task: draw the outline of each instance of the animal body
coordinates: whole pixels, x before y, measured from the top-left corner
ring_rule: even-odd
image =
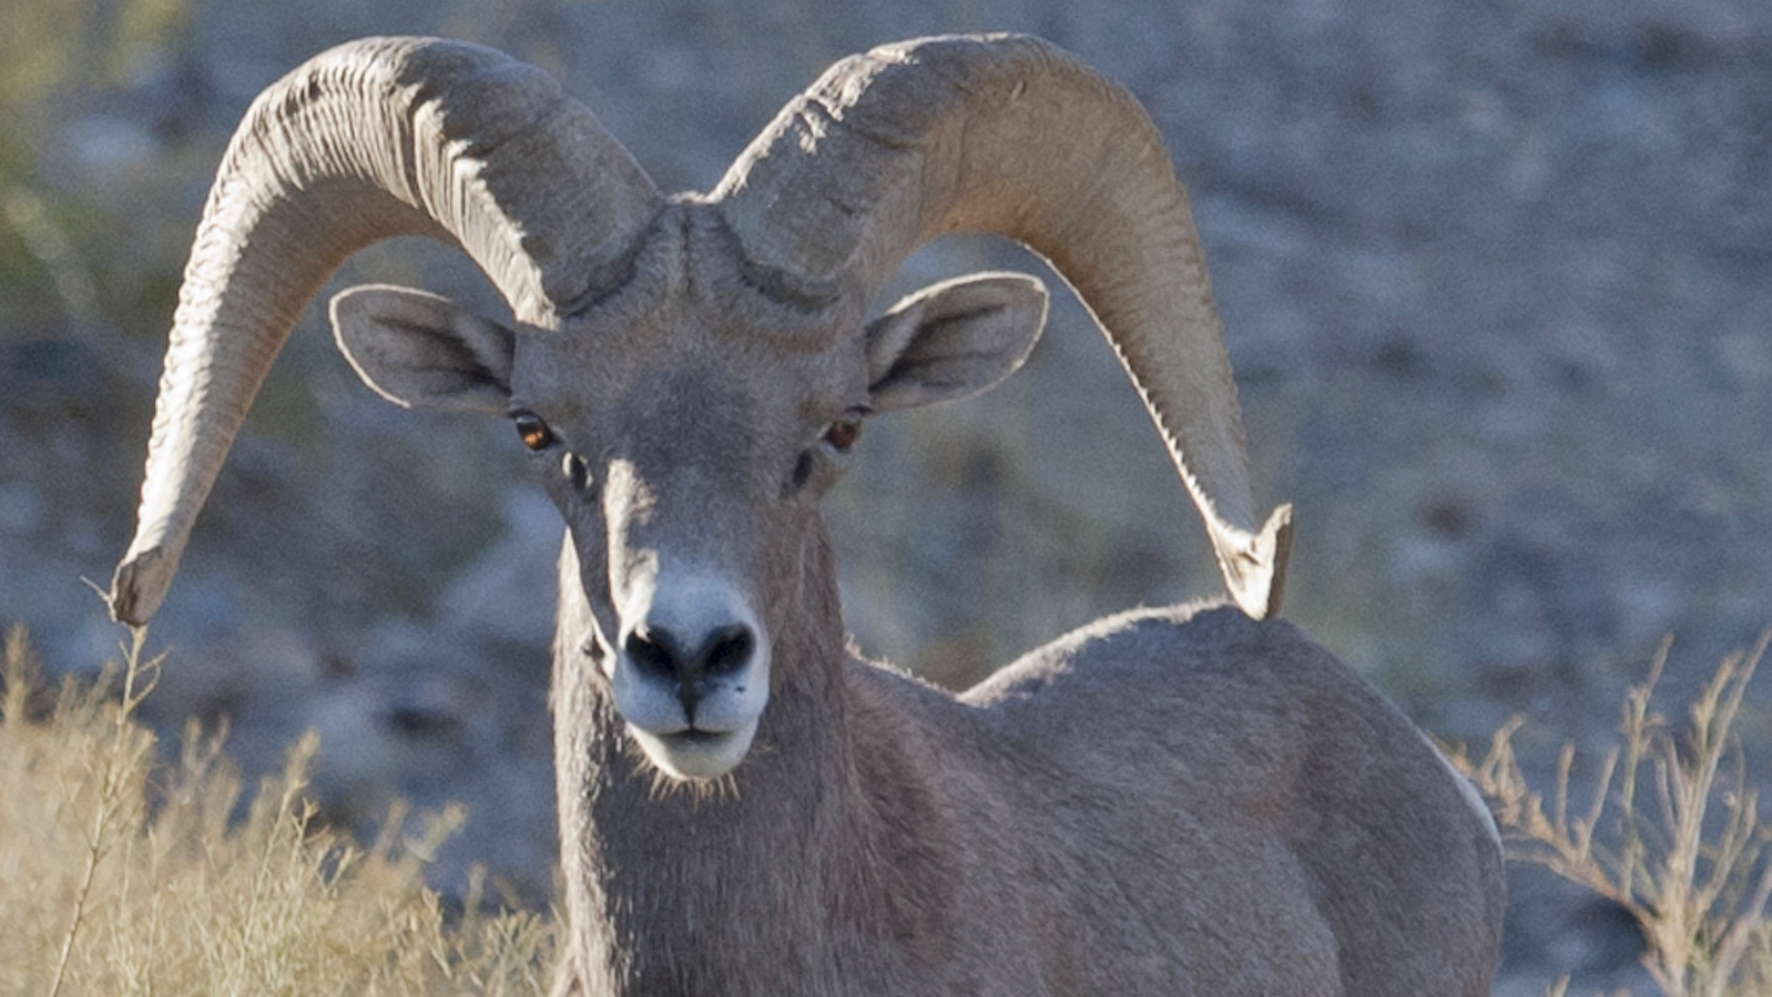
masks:
[[[664,197],[593,117],[541,73],[485,48],[431,39],[373,38],[325,52],[265,92],[247,114],[219,170],[186,272],[153,429],[136,537],[112,584],[113,614],[143,624],[162,601],[190,529],[260,382],[305,302],[351,252],[391,235],[428,234],[468,252],[505,297],[515,321],[501,323],[417,290],[355,287],[332,301],[338,343],[371,386],[397,403],[506,416],[564,520],[552,694],[567,940],[557,984],[561,994],[1486,995],[1500,931],[1500,855],[1487,813],[1414,727],[1316,644],[1276,620],[1291,529],[1287,508],[1255,523],[1230,372],[1187,204],[1154,126],[1130,95],[1043,41],[1008,35],[908,41],[841,62],[781,112],[711,193]],[[1021,363],[1044,322],[1045,289],[1019,274],[976,275],[931,286],[868,320],[870,301],[910,250],[960,228],[995,233],[1032,246],[1077,290],[1127,367],[1202,514],[1234,604],[1110,618],[1029,655],[958,698],[859,659],[845,640],[831,547],[819,511],[867,417],[985,390]]]

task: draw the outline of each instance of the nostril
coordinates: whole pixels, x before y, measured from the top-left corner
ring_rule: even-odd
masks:
[[[738,674],[753,663],[758,642],[754,629],[742,623],[716,628],[691,651],[672,633],[658,628],[630,633],[623,642],[623,651],[635,671],[655,681],[667,682],[698,698],[705,693],[705,681]]]
[[[588,470],[585,460],[578,455],[569,453],[562,458],[562,472],[572,489],[576,492],[583,492],[588,484]]]
[[[722,675],[739,671],[748,665],[756,645],[755,636],[749,627],[739,624],[717,629],[704,645],[704,651],[701,657],[702,670],[709,675]]]
[[[666,631],[654,630],[646,634],[636,632],[629,635],[624,643],[624,650],[637,669],[662,678],[676,679],[682,659],[675,641]]]

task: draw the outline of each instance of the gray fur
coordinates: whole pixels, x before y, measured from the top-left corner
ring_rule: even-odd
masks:
[[[988,36],[905,42],[838,65],[769,127],[712,194],[664,198],[592,117],[538,74],[488,50],[428,39],[373,39],[324,53],[256,101],[216,179],[173,332],[136,537],[113,581],[113,614],[143,623],[159,604],[235,430],[301,305],[338,262],[370,241],[410,232],[454,240],[492,276],[517,319],[501,325],[427,293],[357,288],[334,301],[336,338],[367,383],[401,405],[510,414],[564,523],[552,692],[566,933],[557,991],[589,995],[1313,995],[1486,995],[1501,927],[1500,853],[1492,828],[1418,730],[1323,650],[1271,615],[1278,611],[1291,526],[1286,507],[1256,524],[1230,371],[1188,209],[1153,126],[1128,94],[1037,39]],[[1037,651],[959,698],[859,659],[847,645],[821,500],[841,475],[865,416],[981,392],[1015,369],[1038,336],[1046,297],[1035,280],[992,274],[938,284],[863,322],[878,286],[918,243],[959,227],[1000,233],[1032,245],[1073,283],[1126,365],[1201,512],[1237,608],[1150,611],[1106,620]]]

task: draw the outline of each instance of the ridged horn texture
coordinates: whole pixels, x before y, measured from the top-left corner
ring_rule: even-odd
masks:
[[[788,106],[732,167],[715,193],[754,264],[787,272],[799,284],[845,286],[871,299],[911,251],[930,239],[957,229],[993,233],[1015,239],[1046,258],[1088,307],[1137,387],[1205,521],[1228,588],[1245,612],[1258,619],[1279,613],[1291,528],[1290,507],[1282,506],[1257,530],[1234,382],[1188,202],[1155,126],[1132,95],[1038,38],[1003,35],[931,38],[888,46],[843,61]]]
[[[426,235],[457,245],[475,259],[523,323],[548,328],[622,280],[641,233],[663,204],[655,186],[585,107],[565,97],[549,76],[489,48],[433,39],[375,37],[333,48],[300,67],[259,95],[231,141],[204,209],[175,313],[153,426],[135,538],[116,572],[110,596],[112,615],[123,623],[144,624],[163,600],[195,519],[268,369],[306,303],[347,256],[374,242],[401,235]]]

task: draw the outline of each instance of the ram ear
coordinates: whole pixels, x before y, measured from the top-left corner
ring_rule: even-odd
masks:
[[[971,396],[994,386],[1020,366],[1037,340],[1045,319],[1048,296],[1042,281],[1022,274],[986,272],[931,285],[903,299],[866,327],[867,356],[870,372],[870,407],[878,413]]]
[[[499,323],[471,313],[449,299],[417,290],[379,285],[353,287],[331,298],[330,314],[337,345],[366,384],[382,396],[402,406],[446,411],[503,414],[508,407],[515,334]]]

